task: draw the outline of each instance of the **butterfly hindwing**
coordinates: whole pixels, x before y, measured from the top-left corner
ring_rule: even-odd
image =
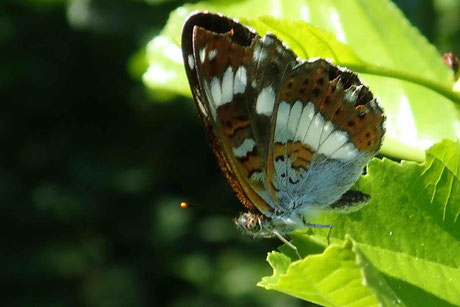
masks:
[[[279,92],[279,100],[273,125],[273,133],[270,158],[267,163],[268,180],[273,188],[272,195],[289,209],[315,206],[324,208],[338,200],[351,186],[361,174],[364,166],[380,147],[383,133],[383,113],[366,87],[362,85],[356,75],[345,70],[340,70],[323,59],[300,63],[286,75]]]

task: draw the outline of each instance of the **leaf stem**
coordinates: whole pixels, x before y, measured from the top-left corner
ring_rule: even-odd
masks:
[[[407,81],[417,84],[421,85],[430,89],[451,100],[455,103],[460,105],[460,93],[454,92],[451,88],[447,87],[440,83],[421,77],[417,75],[386,67],[365,63],[355,64],[357,63],[350,64],[346,63],[342,63],[342,65],[356,72],[388,77],[390,77]]]

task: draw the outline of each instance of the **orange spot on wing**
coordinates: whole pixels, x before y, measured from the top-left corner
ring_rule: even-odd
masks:
[[[250,126],[251,122],[248,118],[241,106],[235,103],[230,103],[219,107],[217,110],[218,115],[223,126],[224,133],[231,138],[236,135],[237,132]]]
[[[293,144],[293,150],[292,152],[291,159],[293,162],[292,167],[296,169],[300,168],[307,169],[308,165],[310,164],[313,158],[314,152],[309,146],[303,144],[299,141],[298,141]]]

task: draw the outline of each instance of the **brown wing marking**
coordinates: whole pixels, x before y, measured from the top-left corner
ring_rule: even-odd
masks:
[[[234,71],[242,65],[249,63],[252,58],[252,51],[255,39],[250,46],[245,47],[232,42],[232,30],[224,34],[219,34],[200,27],[195,27],[193,34],[196,61],[200,61],[203,68],[202,72],[205,80],[209,82],[214,77],[223,75],[226,69],[230,66],[232,67]]]
[[[380,147],[384,131],[383,124],[385,119],[383,113],[372,94],[366,86],[362,85],[359,79],[354,73],[334,67],[326,61],[321,59],[313,62],[307,62],[295,69],[282,84],[280,99],[289,103],[293,103],[298,100],[305,102],[314,102],[316,111],[321,112],[325,119],[332,122],[338,129],[347,132],[355,146],[361,151],[376,152]]]
[[[298,174],[307,170],[309,166],[313,159],[315,152],[310,146],[303,144],[299,141],[289,141],[285,144],[277,142],[273,145],[272,149],[269,153],[269,158],[272,163],[267,163],[267,170],[268,178],[272,178],[275,176],[279,176],[282,178],[286,178],[286,181],[289,180],[287,173],[276,174],[274,163],[281,161],[287,163],[286,159],[290,159],[291,163],[291,170]],[[279,189],[273,185],[274,180],[272,179],[270,182],[270,192],[273,198],[277,200],[277,193]]]
[[[263,176],[255,174],[262,174],[262,163],[257,144],[241,158],[234,155],[234,149],[240,147],[247,138],[258,142],[253,130],[253,122],[251,118],[246,100],[242,92],[233,96],[232,101],[224,104],[205,104],[208,114],[216,114],[215,120],[209,116],[202,116],[204,122],[206,122],[208,134],[212,136],[210,139],[221,169],[225,175],[235,193],[244,206],[251,210],[256,208],[262,212],[270,212],[271,208],[261,196],[264,192]],[[252,44],[248,46],[242,46],[232,41],[233,31],[221,34],[212,32],[200,27],[195,27],[193,33],[194,59],[201,62],[196,65],[196,73],[204,78],[199,79],[201,88],[205,89],[214,78],[218,78],[222,82],[224,73],[231,66],[234,74],[241,66],[245,67],[247,76],[251,73],[249,63],[252,59]],[[211,101],[212,97],[207,92],[207,100]]]
[[[315,152],[308,146],[303,144],[299,141],[293,142],[295,143],[289,142],[288,145],[288,152],[291,152],[292,167],[293,168],[298,171],[305,171],[308,167],[312,160]],[[290,148],[292,145],[292,149]]]
[[[311,162],[314,154],[314,151],[307,145],[302,144],[300,141],[292,142],[294,141],[289,141],[286,145],[278,142],[274,144],[273,150],[272,152],[274,161],[285,161],[286,152],[290,152],[289,157],[295,162],[291,165],[295,169],[301,169],[306,170]]]
[[[222,145],[220,144],[219,139],[216,135],[214,128],[211,124],[209,120],[205,118],[201,114],[201,119],[211,145],[215,156],[218,162],[219,167],[227,180],[231,188],[234,192],[239,201],[247,208],[252,211],[256,211],[256,208],[251,200],[248,198],[247,193],[240,182],[238,175],[232,171],[232,167],[222,149]]]
[[[254,140],[254,136],[252,132],[252,123],[242,108],[240,100],[236,99],[234,102],[225,104],[221,106],[217,109],[218,118],[219,118],[218,126],[222,129],[224,137],[223,140],[228,151],[233,151],[234,148],[239,148],[247,140]],[[252,149],[247,151],[245,155],[241,156],[229,155],[235,158],[236,165],[241,172],[244,178],[250,183],[251,187],[260,193],[262,193],[265,189],[264,184],[256,174],[262,174],[262,163],[258,145],[256,144]]]

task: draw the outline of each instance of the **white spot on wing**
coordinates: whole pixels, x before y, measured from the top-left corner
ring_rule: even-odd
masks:
[[[217,55],[217,51],[218,50],[214,49],[210,51],[208,55],[208,59],[209,61],[213,60],[216,56]]]
[[[318,151],[320,153],[325,155],[329,157],[335,153],[348,139],[348,137],[346,133],[342,131],[337,130],[337,131],[332,132],[329,136],[320,147]]]
[[[213,101],[214,104],[216,108],[221,104],[222,95],[221,86],[220,82],[218,78],[214,77],[211,81],[211,85],[210,83],[211,89],[211,93]]]
[[[199,109],[201,113],[202,113],[207,116],[208,114],[203,104],[200,102],[201,103],[197,103]],[[214,113],[213,116],[215,119]]]
[[[278,45],[277,47],[276,45],[276,49],[277,53],[281,55],[284,54],[285,49],[282,45]]]
[[[188,58],[188,63],[191,70],[195,69],[194,68],[194,62],[193,55],[189,55]]]
[[[328,137],[334,129],[334,125],[330,122],[326,122],[321,133],[320,146]]]
[[[265,177],[263,173],[261,172],[255,171],[257,172],[253,172],[250,178],[251,181],[255,181],[257,182],[264,183],[265,181]]]
[[[267,56],[266,50],[261,46],[260,45],[256,47],[253,53],[253,61],[257,63],[258,62],[263,61]]]
[[[213,105],[213,100],[210,85],[206,80],[203,80],[203,89],[205,93],[206,96],[209,97],[210,104],[209,109],[214,120],[217,116],[216,112],[216,109]],[[201,102],[197,104],[203,114],[209,115],[205,105]]]
[[[264,88],[259,94],[257,98],[256,105],[256,111],[258,114],[262,114],[267,116],[271,115],[273,110],[275,99],[275,95],[271,86],[267,86],[269,87]]]
[[[247,85],[247,74],[246,70],[244,66],[240,66],[237,70],[235,74],[235,76],[233,88],[233,93],[235,94],[240,93],[244,93],[246,85]]]
[[[359,153],[358,149],[354,148],[356,149],[354,149],[348,153],[347,157],[346,158],[347,162],[348,161],[357,157]]]
[[[267,35],[263,37],[262,40],[265,46],[268,46],[275,42],[274,38],[270,36]]]
[[[205,59],[206,52],[206,48],[202,48],[200,51],[200,59],[201,63],[204,63]]]
[[[314,116],[314,106],[312,102],[309,102],[304,108],[302,112],[301,118],[299,123],[299,127],[296,133],[295,137],[295,141],[301,141],[303,142],[304,137],[307,132],[311,122]]]
[[[289,104],[283,101],[284,102],[281,102],[278,108],[276,121],[275,132],[275,136],[274,138],[275,142],[286,143],[287,137],[287,126],[289,118],[290,108]]]
[[[303,141],[303,143],[308,145],[312,148],[317,151],[319,146],[320,136],[324,125],[324,121],[320,113],[318,111],[314,117],[311,122],[310,126],[306,135]]]
[[[242,158],[246,157],[248,153],[252,152],[256,144],[254,140],[247,138],[249,139],[245,139],[242,144],[238,147],[237,148],[233,148],[233,152],[236,157],[238,157]]]
[[[200,112],[204,114],[204,115],[208,115],[208,112],[206,112],[206,109],[202,103],[198,103],[197,106],[198,104],[198,108],[200,108]]]
[[[222,84],[222,102],[220,103],[224,104],[232,101],[233,95],[233,70],[231,66],[229,66],[225,72],[223,77]]]
[[[342,160],[344,161],[348,161],[354,158],[358,155],[358,150],[350,143],[347,144],[343,146],[332,155],[331,158],[336,159]]]
[[[302,104],[300,101],[296,101],[296,103],[292,106],[289,117],[288,128],[288,139],[290,140],[294,140],[298,127],[301,115],[302,115]]]

